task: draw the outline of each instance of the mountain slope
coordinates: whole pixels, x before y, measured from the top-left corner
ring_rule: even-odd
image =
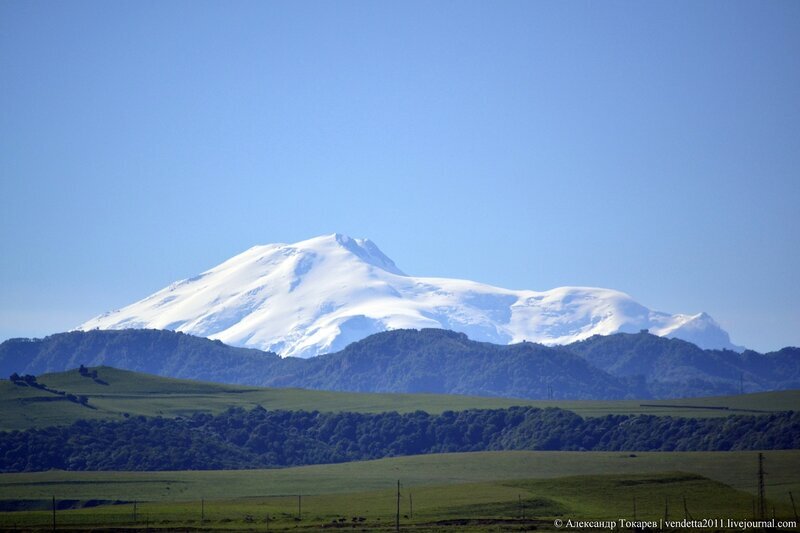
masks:
[[[375,334],[338,352],[309,359],[281,358],[275,354],[230,347],[219,342],[168,331],[138,330],[74,332],[53,335],[44,339],[13,339],[0,344],[0,375],[35,374],[67,370],[83,364],[89,366],[105,365],[165,376],[241,384],[361,392],[423,392],[542,399],[591,399],[696,397],[739,393],[742,374],[746,392],[800,388],[800,348],[788,348],[767,354],[704,350],[684,341],[663,339],[648,334],[599,336],[577,344],[560,347],[548,347],[531,343],[500,345],[471,341],[463,334],[437,329],[399,330]]]
[[[644,397],[649,396],[645,389],[628,380],[616,378],[591,366],[583,359],[560,347],[551,348],[531,343],[523,343],[507,346],[471,341],[462,333],[436,329],[420,330],[399,330],[377,334],[352,344],[340,352],[317,357],[303,365],[301,374],[286,380],[272,377],[268,383],[273,386],[294,386],[300,376],[304,387],[329,390],[445,393],[526,398],[547,398],[550,390],[555,397],[574,399]]]
[[[260,376],[282,360],[276,354],[257,350],[231,347],[220,342],[169,331],[153,330],[123,330],[117,331],[68,332],[52,335],[42,339],[10,339],[0,344],[0,375],[6,377],[13,373],[37,375],[76,368],[82,364],[86,366],[111,366],[122,369],[155,374],[163,376],[228,383],[245,383],[242,379],[247,376]]]
[[[585,360],[564,350],[526,343],[512,346],[502,346],[471,341],[464,335],[444,330],[430,329],[421,331],[399,330],[377,334],[352,345],[341,352],[311,359],[281,358],[274,354],[225,346],[220,342],[167,331],[141,330],[73,332],[54,335],[41,340],[13,339],[0,344],[0,371],[5,373],[34,374],[67,370],[83,364],[87,366],[105,365],[164,376],[273,387],[297,387],[334,391],[439,393],[528,398],[547,398],[549,384],[556,389],[556,397],[562,399],[646,397],[646,392],[630,387],[628,381],[614,377],[589,365]]]
[[[727,334],[707,314],[671,315],[647,309],[622,292],[606,289],[582,287],[563,287],[541,292],[505,289],[466,280],[406,276],[372,241],[333,234],[296,243],[256,246],[195,277],[175,283],[138,302],[80,324],[78,330],[142,328],[168,329],[221,340],[228,344],[277,352],[282,356],[309,357],[338,350],[373,333],[399,329],[443,328],[466,333],[472,339],[500,344],[518,343],[525,340],[546,344],[566,344],[596,335],[649,329],[653,334],[687,339],[703,347],[734,348]]]
[[[704,350],[685,340],[662,338],[642,332],[637,334],[617,334],[610,336],[594,336],[567,346],[570,351],[584,358],[591,364],[617,377],[641,376],[648,382],[650,391],[657,397],[684,396],[696,390],[697,384],[703,384],[709,394],[732,393],[740,390],[748,392],[765,390],[800,389],[800,349],[788,347],[776,352],[765,354],[747,350],[740,354],[730,350]]]

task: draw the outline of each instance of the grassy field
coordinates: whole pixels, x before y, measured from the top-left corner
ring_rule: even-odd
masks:
[[[757,452],[639,452],[632,454],[621,452],[556,452],[506,451],[421,455],[327,465],[317,465],[267,470],[150,472],[74,472],[58,471],[0,474],[0,500],[17,498],[32,499],[51,497],[89,499],[187,500],[236,498],[286,494],[322,494],[380,489],[399,478],[408,486],[441,485],[522,479],[548,479],[565,476],[646,474],[675,471],[691,472],[749,492],[756,492]],[[800,450],[764,451],[768,476],[768,496],[793,491],[800,496]]]
[[[155,527],[200,527],[201,512],[204,527],[227,529],[317,529],[325,525],[357,524],[375,531],[393,524],[396,502],[396,481],[401,480],[401,519],[406,527],[425,531],[510,529],[551,524],[554,518],[597,519],[632,518],[635,498],[637,518],[662,519],[667,505],[672,518],[684,518],[683,498],[693,518],[751,519],[756,484],[757,454],[753,452],[650,453],[627,454],[590,452],[484,452],[406,457],[375,461],[271,470],[245,471],[108,473],[92,472],[53,472],[0,475],[0,501],[23,500],[46,507],[52,495],[60,499],[91,500],[121,500],[129,503],[59,511],[56,518],[62,526],[133,526],[133,503],[136,499],[137,525]],[[800,494],[800,451],[772,451],[765,454],[767,496],[778,517],[791,518],[793,513],[788,493]],[[52,513],[44,510],[0,513],[0,528],[27,527],[51,527]],[[297,521],[298,503],[302,505],[301,520]]]
[[[695,518],[752,519],[756,486],[757,452],[529,452],[521,451],[450,454],[388,458],[382,460],[267,470],[153,472],[45,472],[0,475],[0,529],[52,529],[51,497],[58,499],[56,518],[59,530],[105,528],[124,530],[288,530],[353,529],[375,531],[394,529],[397,480],[401,481],[401,520],[404,529],[419,531],[472,531],[553,530],[553,519],[631,519],[636,504],[637,518],[683,518],[686,510]],[[230,407],[370,412],[423,410],[432,413],[473,408],[502,408],[514,405],[553,406],[573,410],[586,417],[613,414],[649,414],[700,417],[766,413],[800,408],[800,391],[666,401],[537,401],[445,395],[365,394],[234,386],[163,378],[102,367],[96,380],[82,376],[76,371],[40,376],[38,381],[55,390],[89,397],[89,407],[40,389],[0,381],[0,429],[20,429],[70,423],[79,419],[122,419],[124,414],[173,417],[199,412],[220,412]],[[800,450],[765,452],[769,506],[779,518],[793,517],[789,493],[800,499]]]
[[[540,407],[558,407],[574,411],[583,416],[602,416],[608,414],[649,414],[698,417],[725,416],[732,414],[757,414],[800,409],[800,390],[750,394],[737,396],[655,401],[651,400],[591,401],[544,401],[428,394],[376,394],[248,387],[179,380],[102,367],[97,369],[99,381],[81,376],[77,370],[39,376],[39,382],[52,389],[89,397],[89,408],[67,400],[64,396],[0,380],[0,431],[71,423],[79,419],[122,419],[124,414],[173,417],[199,412],[218,413],[232,406],[251,408],[258,405],[271,409],[371,412],[392,411],[407,412],[422,410],[430,413],[475,408],[502,408],[518,405],[530,405]]]
[[[653,476],[584,476],[558,479],[545,482],[533,480],[514,484],[489,483],[422,487],[411,489],[401,487],[401,522],[404,529],[425,530],[449,530],[526,529],[532,525],[549,526],[555,518],[604,520],[633,519],[633,497],[637,498],[636,519],[658,520],[664,516],[666,502],[671,501],[674,506],[672,518],[684,518],[683,498],[692,517],[746,519],[752,516],[750,495],[704,478],[678,473],[666,473]],[[349,527],[356,523],[360,530],[393,530],[397,502],[395,489],[298,497],[294,495],[232,500],[137,503],[135,520],[133,503],[57,512],[58,527],[116,527],[183,528],[204,526],[209,529],[316,530],[336,524]],[[0,526],[5,528],[22,527],[51,528],[52,515],[48,511],[0,514]],[[790,518],[792,509],[783,505],[775,511],[777,516]]]

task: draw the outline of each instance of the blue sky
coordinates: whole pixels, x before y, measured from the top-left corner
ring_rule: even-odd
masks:
[[[372,239],[408,274],[467,278],[506,287],[543,290],[566,284],[622,289],[650,308],[671,312],[708,312],[728,330],[734,342],[761,350],[800,344],[800,7],[797,1],[739,2],[5,2],[0,3],[0,243],[0,338],[44,335],[68,329],[101,312],[131,303],[178,279],[190,277],[257,243],[292,242],[334,231]]]

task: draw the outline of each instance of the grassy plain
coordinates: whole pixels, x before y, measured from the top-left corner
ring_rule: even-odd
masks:
[[[17,385],[7,380],[0,381],[0,430],[24,429],[71,423],[79,419],[122,419],[124,414],[167,417],[184,416],[197,412],[219,413],[232,406],[250,408],[259,405],[267,409],[372,412],[392,411],[405,412],[421,410],[434,414],[449,410],[504,408],[517,405],[544,407],[558,407],[574,411],[583,416],[603,416],[609,414],[652,414],[666,416],[706,417],[736,414],[757,414],[800,409],[800,390],[749,394],[738,396],[669,400],[630,400],[608,401],[534,400],[430,394],[387,394],[335,392],[299,389],[259,388],[173,379],[104,367],[99,367],[97,380],[81,376],[77,370],[39,376],[38,381],[51,389],[89,397],[89,407],[69,401],[65,397],[35,388]]]
[[[396,480],[401,480],[401,510],[404,522],[425,529],[444,527],[446,521],[464,521],[458,529],[490,527],[473,521],[511,521],[505,526],[526,527],[519,519],[524,507],[526,520],[534,517],[550,524],[555,517],[594,519],[632,518],[634,497],[639,518],[660,518],[669,504],[672,518],[684,518],[683,497],[693,518],[751,518],[756,489],[757,452],[656,452],[629,454],[614,452],[482,452],[401,457],[372,461],[269,470],[170,472],[44,472],[0,475],[0,501],[27,500],[46,507],[52,495],[59,499],[137,501],[137,523],[146,520],[159,527],[198,526],[202,511],[205,528],[267,528],[266,517],[270,516],[270,528],[320,527],[342,519],[351,526],[353,517],[365,517],[360,525],[375,529],[394,520]],[[779,517],[793,517],[788,493],[800,494],[800,450],[765,452],[767,498]],[[133,503],[58,511],[62,525],[133,525]],[[53,516],[47,511],[0,513],[0,529],[19,525],[48,527]],[[302,519],[297,522],[298,495],[302,495]]]
[[[241,530],[314,530],[325,529],[394,530],[397,479],[401,481],[401,522],[404,528],[419,531],[474,531],[551,529],[554,518],[597,519],[632,518],[635,500],[637,518],[684,518],[685,509],[695,518],[752,519],[757,467],[757,452],[535,452],[518,451],[425,455],[349,463],[266,470],[153,472],[48,472],[0,474],[0,509],[23,508],[18,512],[0,512],[0,530],[23,528],[44,530],[52,528],[51,497],[58,499],[57,529],[182,530],[200,529]],[[366,394],[236,386],[171,379],[101,367],[96,381],[75,371],[39,376],[39,382],[54,390],[89,397],[89,408],[53,393],[0,380],[0,430],[20,429],[70,423],[79,419],[122,419],[124,414],[173,417],[199,412],[218,413],[230,407],[370,412],[423,410],[432,413],[473,408],[500,408],[518,405],[567,408],[587,417],[611,414],[648,414],[700,417],[766,413],[800,408],[800,390],[739,396],[657,401],[540,401],[426,394]],[[800,450],[765,452],[769,506],[780,517],[793,517],[789,493],[800,499]]]

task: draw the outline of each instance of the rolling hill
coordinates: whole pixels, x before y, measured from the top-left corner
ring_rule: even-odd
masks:
[[[190,416],[195,413],[219,414],[232,407],[251,409],[259,405],[267,409],[334,411],[373,413],[392,411],[407,413],[419,410],[432,414],[470,409],[499,409],[513,406],[554,407],[572,411],[584,417],[643,414],[686,417],[717,417],[735,414],[766,414],[800,409],[800,391],[785,391],[721,397],[694,398],[677,400],[607,400],[533,400],[437,394],[355,393],[285,388],[266,388],[202,382],[162,377],[106,367],[91,368],[98,377],[84,376],[76,369],[65,372],[40,375],[36,381],[49,390],[0,380],[0,431],[73,424],[76,420],[123,420],[126,416],[169,417]],[[55,391],[88,398],[87,405],[83,405]]]
[[[508,345],[474,342],[461,333],[438,329],[401,330],[379,333],[352,344],[341,351],[309,359],[282,358],[271,352],[231,347],[216,341],[163,330],[78,331],[52,335],[43,339],[11,339],[0,344],[0,369],[1,375],[54,373],[83,365],[113,367],[171,377],[236,384],[361,392],[438,393],[537,399],[635,399],[710,396],[800,388],[800,348],[788,348],[763,355],[752,351],[704,350],[682,340],[661,338],[645,332],[594,337],[568,346],[550,347],[528,342]]]

